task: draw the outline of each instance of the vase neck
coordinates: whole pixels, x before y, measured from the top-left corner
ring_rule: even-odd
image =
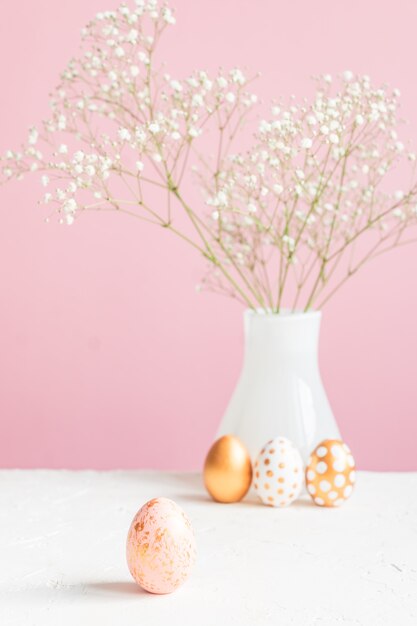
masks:
[[[321,316],[321,312],[271,314],[251,311],[245,311],[246,356],[250,356],[251,352],[262,353],[266,356],[273,354],[292,354],[317,355]]]

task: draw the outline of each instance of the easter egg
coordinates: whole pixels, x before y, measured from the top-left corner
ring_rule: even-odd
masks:
[[[249,454],[246,448],[238,438],[232,435],[226,435],[214,442],[207,455],[204,467],[204,481],[207,490],[214,500],[224,503],[238,502],[243,498],[249,489],[252,481],[252,466]]]
[[[190,521],[182,509],[172,500],[162,497],[149,500],[137,513],[132,522],[128,533],[126,550],[129,569],[134,579],[143,589],[156,594],[165,594],[173,592],[188,578],[196,557],[196,550],[194,534]]]
[[[307,490],[317,506],[333,507],[340,506],[351,495],[356,478],[355,463],[354,459],[349,448],[343,441],[335,439],[329,439],[321,442],[312,453],[306,471],[306,482]]]
[[[276,507],[285,507],[292,503],[300,493],[303,481],[303,465],[301,456],[298,450],[291,441],[283,437],[278,437],[271,440],[263,447],[258,456],[254,468],[254,489],[264,504]]]

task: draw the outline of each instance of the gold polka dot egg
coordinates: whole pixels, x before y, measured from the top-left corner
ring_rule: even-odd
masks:
[[[336,507],[341,505],[348,499],[352,492],[356,480],[355,463],[354,459],[349,448],[343,441],[335,439],[329,439],[321,442],[312,453],[306,471],[306,482],[307,490],[316,505],[327,507]]]
[[[303,466],[300,453],[291,441],[283,437],[278,437],[271,440],[263,447],[256,460],[254,470],[254,488],[262,502],[267,505],[277,507],[285,507],[292,503],[299,495],[302,487],[303,477]]]

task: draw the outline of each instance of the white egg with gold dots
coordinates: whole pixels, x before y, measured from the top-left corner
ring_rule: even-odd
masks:
[[[286,507],[299,497],[303,482],[303,465],[301,456],[298,450],[290,440],[284,437],[277,437],[267,442],[260,452],[255,463],[253,485],[258,496],[265,505],[276,507]]]

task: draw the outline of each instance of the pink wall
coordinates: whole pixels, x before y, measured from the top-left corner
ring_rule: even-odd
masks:
[[[167,234],[117,216],[87,216],[71,228],[43,222],[44,210],[35,204],[41,190],[38,180],[28,180],[0,189],[1,226],[0,231],[0,466],[198,468],[236,380],[242,356],[241,309],[231,301],[194,293],[202,267],[194,253]],[[414,0],[350,2],[285,0],[176,0],[178,22],[165,49],[172,72],[181,77],[195,67],[244,66],[263,73],[256,90],[267,99],[275,94],[310,93],[309,75],[348,69],[369,74],[377,81],[387,81],[401,89],[404,115],[413,121],[406,130],[417,146],[417,88],[415,78],[415,30],[417,6]],[[363,469],[416,469],[417,403],[416,365],[417,247],[400,249],[366,267],[327,307],[324,318],[321,357],[323,378],[343,433]],[[3,4],[0,28],[1,121],[0,150],[15,146],[25,137],[28,126],[47,114],[47,95],[69,56],[76,52],[79,29],[96,11],[118,5],[110,0],[23,0]]]

